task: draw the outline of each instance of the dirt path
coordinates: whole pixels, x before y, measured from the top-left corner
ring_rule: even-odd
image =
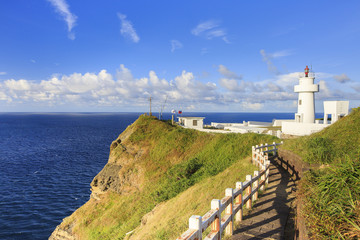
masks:
[[[244,218],[240,225],[235,228],[234,234],[231,238],[231,240],[249,240],[266,239],[270,240],[275,239],[292,239],[291,234],[288,234],[288,228],[291,228],[292,223],[291,218],[288,218],[291,208],[290,209],[291,204],[294,199],[295,183],[290,177],[289,173],[282,168],[281,166],[277,165],[275,161],[271,161],[269,180],[269,183],[265,192],[260,197],[248,214]],[[285,226],[287,229],[285,232]]]

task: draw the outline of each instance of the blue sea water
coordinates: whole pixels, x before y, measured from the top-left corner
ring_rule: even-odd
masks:
[[[19,239],[28,240],[47,239],[58,224],[89,199],[90,193],[90,183],[95,176],[103,167],[107,163],[110,145],[126,127],[136,120],[141,113],[0,113],[0,239],[7,240]],[[294,113],[185,113],[181,116],[200,116],[205,117],[205,124],[212,122],[221,122],[264,121],[270,122],[274,119],[290,119],[294,118]],[[164,114],[163,119],[171,119],[171,114]],[[321,113],[315,116],[321,117]]]

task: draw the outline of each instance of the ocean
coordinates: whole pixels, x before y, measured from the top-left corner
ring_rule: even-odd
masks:
[[[107,163],[110,145],[126,127],[134,122],[141,113],[0,113],[0,240],[38,240],[47,239],[58,224],[89,199],[90,193],[90,183],[95,176]],[[194,116],[205,117],[204,124],[210,124],[210,122],[223,122],[262,121],[270,122],[274,119],[294,119],[294,113],[183,113],[182,116]],[[162,118],[171,119],[170,113],[165,113]],[[321,117],[322,113],[315,116]],[[153,115],[159,116],[157,112]]]

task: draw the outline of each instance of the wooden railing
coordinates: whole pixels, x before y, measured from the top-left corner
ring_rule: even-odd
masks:
[[[277,146],[283,144],[283,141],[280,142],[282,143],[278,143],[272,142],[274,143],[270,145],[266,143],[263,145],[264,144],[253,146],[252,147],[252,163],[256,165],[261,169],[265,168],[264,167],[265,161],[268,160],[268,153],[273,153],[273,155],[276,155],[277,153]]]
[[[273,151],[275,155],[277,150],[276,146],[281,144],[276,144],[275,141],[272,145],[264,144],[266,145],[254,146],[252,148],[252,162],[259,166],[259,171],[254,171],[254,175],[246,175],[246,182],[236,182],[236,188],[227,188],[225,191],[225,196],[221,200],[217,199],[213,199],[211,202],[211,209],[203,216],[194,215],[189,218],[189,229],[176,239],[179,240],[202,240],[203,232],[211,225],[211,232],[203,239],[208,240],[216,239],[220,240],[223,234],[228,235],[233,235],[234,223],[242,221],[243,215],[243,206],[251,210],[252,202],[257,200],[259,190],[264,190],[265,186],[268,182],[270,162],[268,159],[268,153]]]

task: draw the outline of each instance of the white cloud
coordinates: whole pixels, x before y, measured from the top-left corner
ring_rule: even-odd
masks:
[[[322,80],[319,81],[319,86],[320,90],[318,94],[317,95],[318,98],[321,99],[325,99],[332,98],[334,95],[333,94],[328,87],[326,83],[326,81]]]
[[[241,81],[239,84],[239,81],[234,79],[221,78],[220,81],[220,85],[224,87],[225,88],[230,91],[234,91],[238,92],[245,91],[246,85],[244,81]]]
[[[183,47],[183,45],[180,41],[176,40],[172,40],[170,41],[171,43],[171,52],[175,52],[174,51]]]
[[[289,50],[285,50],[279,51],[272,53],[267,53],[263,48],[262,50],[261,48],[260,53],[262,56],[264,62],[266,62],[267,66],[269,71],[277,75],[280,74],[280,73],[275,65],[273,64],[272,59],[289,56],[293,54],[293,51]]]
[[[220,73],[227,78],[240,79],[241,81],[242,77],[241,75],[237,75],[237,74],[231,71],[225,66],[220,64],[218,70],[219,74]]]
[[[360,84],[356,84],[351,87],[356,91],[360,93]]]
[[[230,44],[231,43],[225,35],[222,39],[225,43]]]
[[[76,23],[77,17],[77,16],[70,12],[69,6],[66,2],[65,0],[48,0],[53,6],[58,13],[62,16],[64,20],[67,24],[68,30],[68,35],[69,39],[73,40],[75,39],[75,35],[72,31],[72,30]]]
[[[263,108],[264,104],[260,103],[243,102],[242,102],[242,104],[241,104],[244,109],[249,110],[250,110],[254,111],[259,110]]]
[[[284,57],[289,56],[293,54],[293,51],[291,50],[281,50],[283,51],[279,51],[272,53],[269,54],[269,57],[274,58]]]
[[[34,59],[30,59],[31,64],[32,63],[36,63],[36,62]]]
[[[217,21],[209,20],[210,21],[203,22],[197,25],[191,32],[192,34],[196,36],[200,36],[202,33],[215,28],[219,26],[219,23]]]
[[[351,81],[351,79],[344,73],[340,75],[335,75],[334,78],[337,82],[341,83],[345,83]]]
[[[267,66],[269,71],[275,74],[279,74],[279,71],[278,70],[272,62],[272,58],[271,54],[267,54],[263,48],[262,50],[261,48],[260,53],[262,56],[264,62],[266,62]]]
[[[72,110],[77,105],[79,110],[86,109],[93,107],[99,109],[103,106],[136,111],[146,108],[148,104],[148,97],[152,96],[154,100],[154,109],[161,106],[168,95],[168,107],[177,108],[180,104],[183,109],[194,110],[213,109],[217,110],[242,111],[248,110],[255,111],[265,110],[278,111],[294,109],[293,102],[297,100],[298,95],[293,92],[294,85],[298,84],[299,73],[297,72],[275,76],[274,78],[256,82],[235,78],[239,76],[222,65],[218,69],[225,77],[218,80],[220,87],[214,82],[203,82],[198,80],[192,72],[185,71],[171,79],[164,79],[158,76],[155,71],[150,70],[147,76],[138,78],[134,77],[130,70],[121,64],[115,76],[105,70],[95,73],[75,73],[67,75],[54,75],[45,80],[37,81],[8,79],[0,82],[0,104],[5,105],[11,102],[11,106],[26,104],[37,106],[41,105],[54,107],[61,106],[70,106]],[[328,81],[333,79],[333,75],[321,73],[320,76],[328,76],[320,81],[320,92],[315,95],[315,100],[336,99],[360,99],[360,86],[356,83],[344,83],[342,91],[334,88]]]
[[[0,72],[0,75],[6,75],[8,73],[4,72]]]
[[[226,35],[226,34],[225,30],[221,29],[214,29],[216,30],[207,31],[206,34],[206,38],[210,40],[211,39],[215,38],[216,37],[222,37]]]
[[[225,29],[220,27],[220,22],[218,21],[213,20],[209,20],[198,24],[193,30],[192,28],[191,32],[193,35],[203,37],[209,40],[213,39],[214,38],[220,38],[226,43],[230,43],[227,38],[226,36],[227,34]]]
[[[4,84],[7,88],[11,90],[22,91],[26,91],[31,89],[31,87],[28,81],[22,79],[17,81],[13,79],[9,80],[6,80],[4,83]]]
[[[126,15],[120,14],[122,13],[117,13],[119,20],[120,18],[121,23],[121,27],[120,31],[123,36],[130,39],[135,43],[138,43],[140,40],[139,36],[137,35],[136,31],[133,26],[131,22],[130,21],[126,19]]]

